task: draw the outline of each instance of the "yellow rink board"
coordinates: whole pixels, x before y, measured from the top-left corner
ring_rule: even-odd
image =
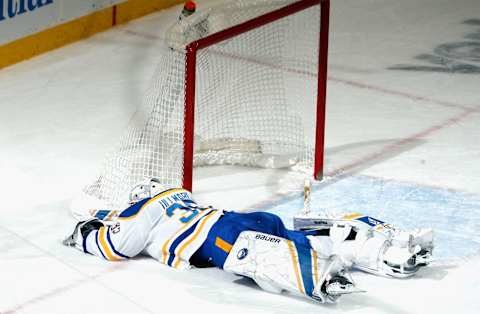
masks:
[[[156,11],[184,2],[184,0],[130,0],[112,7],[107,8],[59,25],[0,46],[0,69],[33,57],[52,50],[88,37],[113,27],[117,24],[121,24],[143,16]]]

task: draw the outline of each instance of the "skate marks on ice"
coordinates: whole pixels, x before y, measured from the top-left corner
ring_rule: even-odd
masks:
[[[464,36],[464,40],[460,41],[454,41],[441,44],[434,48],[432,52],[418,55],[414,59],[430,64],[428,65],[404,64],[400,64],[389,67],[389,69],[394,70],[416,71],[470,74],[480,74],[480,19],[468,19],[462,23],[472,27],[476,27],[476,29]]]
[[[188,277],[183,278],[188,285],[184,292],[190,296],[190,300],[202,300],[214,305],[223,307],[231,313],[271,313],[280,314],[303,313],[311,313],[320,311],[323,313],[338,313],[336,306],[327,306],[301,296],[286,292],[280,294],[276,294],[264,291],[252,279],[231,274],[215,268],[190,269]],[[210,308],[208,312],[213,312],[217,313],[214,308]]]
[[[71,304],[78,300],[78,291],[87,291],[92,288],[102,290],[103,295],[113,299],[120,299],[124,301],[121,306],[113,305],[118,311],[122,307],[147,313],[152,313],[122,291],[104,280],[112,274],[127,270],[129,263],[107,263],[62,245],[61,241],[66,234],[72,231],[75,222],[65,209],[69,202],[64,200],[48,204],[35,206],[22,210],[17,215],[4,217],[0,226],[0,245],[1,249],[0,254],[0,289],[0,314],[27,313],[45,313],[50,312],[52,300],[63,300],[55,304],[55,309],[50,313],[76,313],[82,309],[72,309]]]
[[[8,260],[27,260],[37,258],[44,256],[44,254],[40,252],[33,247],[27,243],[17,234],[8,229],[1,225],[0,226],[0,261],[5,262]]]
[[[193,269],[190,279],[186,279],[192,286],[188,288],[185,292],[192,295],[196,299],[201,299],[216,304],[222,304],[226,306],[233,306],[234,309],[239,309],[244,313],[271,313],[280,314],[303,313],[320,313],[331,314],[351,312],[360,313],[375,313],[406,314],[410,312],[397,307],[394,303],[387,301],[365,294],[355,294],[342,296],[339,302],[332,304],[327,303],[321,304],[316,301],[307,299],[305,297],[284,291],[280,294],[274,294],[263,290],[251,279],[244,277],[235,276],[217,269],[208,268],[206,269]],[[377,282],[384,280],[389,283],[388,279],[374,277],[373,282]],[[201,282],[201,288],[196,285]],[[215,277],[214,281],[210,280]]]
[[[329,148],[325,152],[327,168],[325,172],[325,176],[334,177],[337,181],[343,177],[357,174],[368,168],[399,156],[420,146],[427,143],[427,140],[421,138],[415,134],[412,137],[374,140],[352,143]]]
[[[312,210],[316,211],[341,212],[359,212],[391,223],[400,228],[410,229],[424,227],[432,227],[435,231],[435,242],[434,259],[444,264],[470,258],[480,254],[480,222],[478,218],[480,210],[480,196],[458,191],[454,191],[437,187],[433,187],[376,178],[362,175],[345,177],[341,180],[328,179],[314,184],[311,198]],[[303,206],[302,196],[298,192],[297,197],[286,197],[283,202],[279,200],[270,206],[268,211],[278,214],[291,228],[292,224],[292,217],[300,211]]]

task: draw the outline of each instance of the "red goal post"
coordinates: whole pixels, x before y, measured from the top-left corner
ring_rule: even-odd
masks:
[[[313,177],[317,180],[323,179],[324,155],[325,121],[326,105],[326,91],[328,56],[329,22],[330,0],[301,0],[274,11],[268,13],[200,39],[192,42],[186,46],[185,97],[184,144],[184,160],[183,187],[192,192],[193,170],[194,142],[195,108],[196,68],[197,53],[202,49],[206,48],[244,33],[314,6],[319,6],[320,14],[319,51],[318,49],[318,81],[316,115],[315,144]]]

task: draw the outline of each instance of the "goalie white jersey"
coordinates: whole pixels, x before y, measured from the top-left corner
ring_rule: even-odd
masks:
[[[169,266],[180,269],[188,268],[190,258],[204,242],[212,226],[222,216],[222,211],[198,206],[193,199],[191,193],[183,189],[170,189],[150,198],[145,199],[119,213],[113,224],[101,228],[90,233],[84,241],[83,246],[84,251],[104,258],[108,260],[121,260],[142,253],[148,255]]]

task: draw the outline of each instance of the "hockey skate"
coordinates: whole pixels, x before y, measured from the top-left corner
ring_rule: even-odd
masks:
[[[325,264],[325,269],[322,271],[323,275],[318,285],[314,289],[312,297],[318,301],[325,303],[335,303],[341,295],[364,292],[366,291],[357,288],[350,275],[345,270],[344,265],[338,256],[332,255]]]
[[[324,251],[324,254],[338,254],[346,264],[358,269],[374,274],[399,278],[408,277],[416,273],[418,269],[429,264],[431,260],[433,249],[433,230],[429,228],[412,230],[407,231],[396,229],[391,225],[371,217],[359,214],[352,214],[334,217],[310,216],[298,216],[294,218],[294,230],[314,230],[318,231],[318,236],[308,236],[313,248],[319,251]]]

